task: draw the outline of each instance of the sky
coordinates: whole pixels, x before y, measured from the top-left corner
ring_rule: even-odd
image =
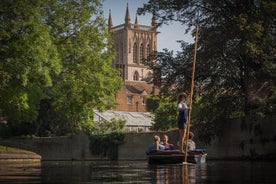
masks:
[[[180,43],[177,43],[177,40],[183,40],[190,43],[195,42],[193,41],[193,37],[189,34],[185,34],[185,29],[186,27],[177,22],[173,22],[168,25],[163,25],[157,29],[159,33],[157,36],[158,41],[157,46],[158,51],[162,51],[165,48],[172,50],[176,53],[176,51],[180,51]],[[135,21],[136,13],[137,8],[143,6],[143,4],[147,3],[147,0],[102,0],[103,6],[104,15],[107,20],[108,20],[109,14],[109,10],[112,10],[111,11],[113,26],[116,26],[124,23],[125,16],[127,4],[128,4],[131,22],[132,23],[136,22]],[[149,14],[149,13],[144,16],[138,16],[138,23],[144,25],[151,25],[151,22],[152,14]]]

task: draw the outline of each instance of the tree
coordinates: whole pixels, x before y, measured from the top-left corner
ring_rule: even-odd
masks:
[[[176,109],[175,111],[177,105],[176,103],[168,102],[163,102],[161,103],[160,103],[158,108],[157,108],[155,112],[154,121],[152,129],[155,130],[163,130],[163,131],[167,130],[171,128],[177,127],[177,114]]]
[[[82,124],[93,120],[93,109],[98,109],[103,110],[109,108],[114,107],[115,103],[115,95],[121,86],[121,79],[118,71],[111,68],[111,63],[114,55],[111,48],[112,44],[105,21],[102,14],[99,1],[92,1],[87,0],[77,1],[72,0],[64,2],[56,1],[46,8],[46,25],[51,29],[51,33],[61,58],[63,68],[61,73],[55,79],[54,85],[49,92],[51,107],[54,108],[58,115],[55,123],[56,127],[51,129],[56,129],[68,126],[74,130],[81,129]]]
[[[4,0],[0,2],[0,17],[1,21],[0,28],[0,107],[0,117],[7,117],[9,122],[9,123],[22,122],[33,122],[36,120],[39,101],[46,96],[44,89],[52,85],[53,81],[51,76],[58,74],[61,68],[57,50],[53,43],[47,27],[45,27],[40,13],[41,0],[32,2],[28,1],[22,1]]]
[[[178,93],[185,91],[189,91],[190,87],[192,66],[193,57],[191,53],[192,53],[193,46],[190,44],[181,41],[181,47],[184,52],[177,52],[175,57],[173,51],[169,51],[168,49],[164,49],[163,52],[153,53],[148,57],[144,64],[149,66],[154,72],[154,77],[153,81],[155,85],[159,87],[160,91],[159,95],[163,97],[170,97],[175,101]]]
[[[106,109],[115,106],[115,94],[120,88],[122,82],[118,71],[111,68],[111,63],[114,56],[112,49],[112,43],[105,20],[102,13],[100,1],[80,0],[57,1],[49,0],[27,1],[7,1],[5,0],[0,2],[1,33],[0,37],[1,45],[1,63],[0,70],[1,74],[0,97],[0,116],[6,116],[15,123],[24,122],[36,122],[36,133],[41,135],[47,131],[51,134],[62,135],[81,129],[89,122],[93,121],[93,109]]]
[[[190,1],[183,1],[173,0],[167,1],[161,0],[150,0],[144,7],[139,9],[139,13],[154,12],[159,19],[161,24],[173,20],[178,21],[188,25],[187,31],[191,30],[196,23],[200,28],[200,33],[198,45],[198,56],[195,82],[198,89],[201,89],[202,101],[207,104],[219,105],[216,112],[211,114],[223,118],[236,117],[252,115],[260,117],[267,113],[275,112],[275,98],[276,100],[275,81],[276,74],[275,65],[275,27],[276,3],[268,0],[255,1],[251,0],[245,1],[234,0],[216,1],[211,0],[203,1],[192,0]],[[184,78],[183,73],[177,72],[170,78]],[[183,62],[183,67],[188,64],[184,57]],[[158,62],[164,61],[164,58],[158,57]],[[186,47],[183,53],[190,52]],[[173,58],[173,63],[178,59]],[[168,77],[165,77],[165,84]],[[176,80],[176,87],[179,82]],[[190,67],[186,66],[187,70]]]

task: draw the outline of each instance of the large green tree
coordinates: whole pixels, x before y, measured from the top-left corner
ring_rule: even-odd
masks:
[[[34,133],[41,135],[46,131],[50,134],[61,135],[87,127],[87,123],[91,123],[93,119],[93,109],[106,109],[115,105],[115,95],[121,86],[121,79],[117,70],[111,69],[111,64],[114,54],[112,51],[112,43],[102,11],[101,0],[68,0],[4,1],[0,1],[1,21],[1,33],[0,37],[1,47],[1,63],[0,70],[1,74],[0,97],[0,116],[4,116],[8,117],[9,121],[20,122],[36,122]]]
[[[106,109],[112,107],[116,104],[115,99],[115,95],[121,86],[121,79],[118,72],[110,67],[114,55],[112,51],[112,43],[108,31],[105,20],[102,14],[100,1],[95,1],[85,0],[79,1],[71,0],[69,1],[53,1],[50,6],[46,7],[46,24],[51,30],[51,35],[60,55],[63,67],[61,73],[55,79],[55,83],[49,92],[51,108],[55,108],[54,118],[56,120],[53,125],[48,117],[48,123],[50,123],[51,131],[60,130],[57,134],[61,134],[71,128],[74,130],[81,128],[82,124],[93,121],[93,109]]]
[[[196,89],[201,89],[201,102],[205,102],[201,114],[206,117],[205,120],[213,116],[219,116],[225,118],[249,115],[255,115],[262,116],[267,113],[275,111],[275,104],[276,94],[275,85],[276,73],[275,52],[276,44],[275,40],[276,2],[268,0],[223,0],[225,1],[204,0],[200,1],[196,0],[183,1],[173,0],[149,0],[149,2],[139,9],[139,13],[152,12],[157,16],[161,24],[172,20],[179,21],[189,26],[186,31],[192,30],[197,23],[200,31],[197,54],[198,54],[195,84],[196,82]],[[190,90],[188,80],[190,75],[179,70],[179,67],[190,71],[191,67],[192,57],[186,53],[191,53],[191,47],[184,44],[183,53],[178,53],[175,58],[168,52],[157,54],[157,62],[151,64],[156,70],[160,77],[155,80],[161,84],[170,84],[179,89],[186,85],[186,90]],[[161,69],[168,66],[172,67],[167,74],[162,76]],[[182,79],[180,80],[171,80],[173,79]]]
[[[53,85],[52,76],[59,73],[61,67],[57,49],[53,42],[49,33],[49,28],[44,26],[40,8],[41,6],[41,1],[23,1],[4,0],[0,2],[0,17],[1,21],[0,28],[0,117],[7,117],[9,122],[15,122],[34,121],[38,114],[37,110],[40,99],[45,98],[44,88]]]

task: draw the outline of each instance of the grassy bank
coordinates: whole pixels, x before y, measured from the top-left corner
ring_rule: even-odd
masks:
[[[7,153],[7,152],[11,153],[9,152],[17,153],[32,154],[36,154],[30,151],[23,150],[15,148],[3,146],[0,146],[0,153]]]

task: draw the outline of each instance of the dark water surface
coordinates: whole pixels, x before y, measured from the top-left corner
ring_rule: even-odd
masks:
[[[165,184],[178,184],[209,183],[221,184],[224,183],[258,183],[262,184],[267,183],[276,183],[276,170],[275,168],[276,162],[260,162],[230,161],[207,161],[207,163],[198,165],[194,164],[168,165],[149,165],[144,161],[138,161],[136,162],[128,161],[118,162],[113,163],[109,162],[42,162],[41,164],[21,163],[0,163],[0,183],[11,184],[25,183],[36,184],[42,183],[43,184],[49,183],[62,184],[77,184],[112,183],[142,183]]]

